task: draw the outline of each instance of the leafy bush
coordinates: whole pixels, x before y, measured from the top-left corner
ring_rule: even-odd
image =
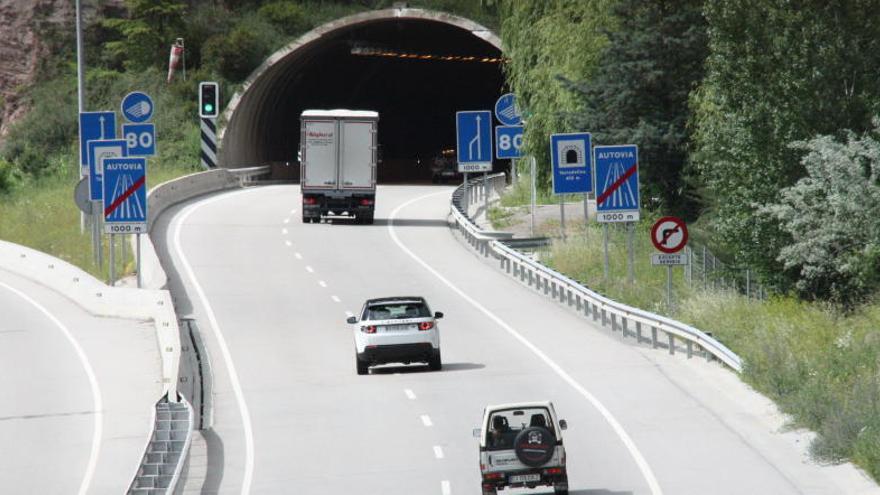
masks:
[[[760,213],[779,221],[782,228],[792,241],[781,249],[778,259],[796,277],[796,286],[802,296],[809,298],[827,298],[849,305],[878,288],[880,273],[880,225],[877,220],[880,215],[880,143],[870,133],[860,137],[850,135],[844,144],[827,135],[804,142],[794,143],[793,148],[806,152],[801,162],[806,170],[807,175],[792,186],[781,190],[781,199],[778,203],[759,209]]]
[[[259,8],[258,13],[279,29],[286,34],[291,35],[300,33],[308,29],[310,25],[307,15],[303,7],[296,3],[289,1],[279,1],[266,4]]]
[[[273,50],[281,45],[283,38],[274,26],[267,21],[257,16],[247,16],[227,35],[220,34],[210,37],[203,47],[202,52],[203,61],[207,69],[215,71],[228,80],[238,82],[243,81],[252,71],[258,67]]]

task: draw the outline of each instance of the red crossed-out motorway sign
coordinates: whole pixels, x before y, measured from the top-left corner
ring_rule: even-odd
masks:
[[[684,221],[676,217],[667,216],[659,219],[654,225],[651,230],[651,240],[656,249],[664,253],[675,253],[683,249],[687,242],[688,238],[688,231]]]

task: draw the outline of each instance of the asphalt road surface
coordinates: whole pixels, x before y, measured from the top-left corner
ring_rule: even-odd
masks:
[[[624,341],[522,286],[468,249],[446,225],[451,187],[401,186],[378,188],[376,223],[367,227],[346,222],[301,224],[299,186],[269,186],[206,197],[178,207],[161,219],[166,236],[159,249],[170,258],[179,308],[197,317],[211,358],[214,379],[213,428],[208,434],[208,478],[199,481],[201,493],[396,494],[473,494],[479,491],[477,440],[471,436],[485,404],[550,399],[570,427],[565,433],[571,493],[579,495],[831,494],[872,492],[876,487],[849,466],[819,468],[806,459],[803,435],[779,432],[783,423],[767,400],[749,391],[734,374],[714,364],[672,356]],[[346,315],[357,312],[368,297],[422,294],[434,310],[446,313],[440,325],[444,370],[434,373],[419,365],[376,368],[367,376],[356,376],[354,346]]]
[[[19,494],[47,494],[124,493],[135,475],[152,429],[152,406],[161,394],[159,353],[153,326],[145,322],[92,316],[69,300],[43,286],[0,269],[0,431],[0,493]]]

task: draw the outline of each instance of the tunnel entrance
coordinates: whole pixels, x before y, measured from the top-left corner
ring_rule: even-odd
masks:
[[[374,110],[380,113],[379,129],[380,159],[378,178],[380,183],[407,182],[431,182],[443,165],[454,167],[455,129],[455,111],[490,109],[505,87],[501,64],[500,39],[478,24],[451,15],[417,9],[390,9],[351,16],[320,27],[275,54],[249,78],[243,91],[234,97],[225,113],[228,123],[221,137],[220,165],[230,168],[274,164],[276,170],[286,169],[298,178],[299,115],[305,109],[333,109]],[[507,165],[505,161],[494,164],[496,171]]]

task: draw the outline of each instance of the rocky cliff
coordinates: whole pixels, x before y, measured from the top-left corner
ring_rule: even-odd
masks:
[[[75,3],[71,0],[0,0],[0,143],[9,130],[9,126],[28,111],[27,100],[21,97],[22,90],[32,84],[38,75],[41,62],[53,56],[59,43],[75,43]],[[93,2],[82,0],[84,26],[94,20],[96,13],[95,4],[102,5],[108,2]]]

